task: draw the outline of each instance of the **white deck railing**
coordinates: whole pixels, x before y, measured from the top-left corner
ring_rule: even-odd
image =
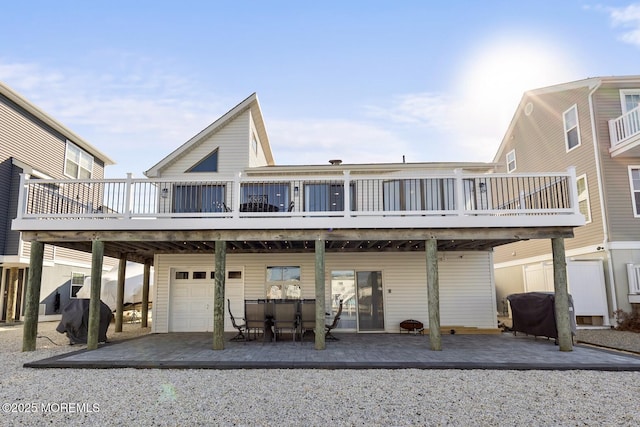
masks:
[[[92,222],[95,228],[120,227],[122,220],[145,219],[159,219],[174,220],[186,217],[197,230],[197,219],[229,219],[234,221],[234,227],[242,228],[243,218],[296,218],[298,222],[306,221],[308,227],[317,218],[419,218],[422,224],[426,217],[489,217],[500,218],[530,216],[556,216],[579,215],[576,191],[575,170],[563,173],[541,174],[469,174],[458,171],[447,174],[382,174],[371,176],[345,173],[341,175],[322,176],[274,177],[238,176],[235,180],[206,181],[158,179],[51,180],[22,178],[19,209],[14,229],[48,229],[42,221],[56,221],[58,230],[63,220],[121,220],[107,225],[102,221]]]
[[[609,120],[609,126],[611,145],[612,150],[636,136],[640,136],[640,104],[639,106],[627,112],[621,116],[615,119]]]

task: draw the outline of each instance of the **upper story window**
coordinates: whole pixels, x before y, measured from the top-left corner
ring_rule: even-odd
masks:
[[[252,135],[251,147],[253,152],[253,153],[257,155],[258,151],[258,143],[256,138],[255,135]]]
[[[218,172],[218,148],[189,169],[188,168],[187,173],[196,172]]]
[[[589,196],[588,192],[587,179],[585,174],[577,178],[577,183],[578,203],[580,212],[585,218],[586,223],[591,223],[590,209]]]
[[[92,173],[94,160],[93,156],[92,156],[69,141],[67,141],[66,146],[65,161],[64,174],[69,177],[77,179],[89,179],[92,177]]]
[[[640,166],[629,166],[629,174],[630,184],[631,196],[634,212],[634,217],[640,217]]]
[[[563,117],[565,136],[566,148],[568,152],[581,144],[580,137],[578,118],[577,106],[575,105],[568,110],[564,112]]]
[[[515,150],[511,150],[506,156],[507,172],[510,173],[516,170],[516,157]]]
[[[640,104],[640,89],[626,89],[620,90],[622,113],[624,114],[631,110],[638,107]]]

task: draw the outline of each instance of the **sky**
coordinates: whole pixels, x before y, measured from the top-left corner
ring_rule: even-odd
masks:
[[[258,95],[276,164],[328,164],[328,159],[341,159],[346,163],[402,162],[492,161],[524,91],[596,76],[640,75],[640,2],[636,0],[617,1],[536,0],[362,1],[211,1],[113,0],[107,1],[35,0],[2,3],[0,34],[0,80],[114,160],[106,170],[107,178],[122,178],[130,171],[136,178],[255,91]]]

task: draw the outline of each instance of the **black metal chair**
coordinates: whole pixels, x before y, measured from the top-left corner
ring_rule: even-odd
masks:
[[[331,331],[336,328],[339,322],[343,307],[343,300],[340,300],[339,304],[339,308],[334,318],[333,322],[329,325],[325,325],[325,329],[326,331],[325,336],[325,340],[335,341],[340,340],[332,334]]]
[[[254,330],[254,338],[257,339],[258,333],[264,333],[265,328],[266,310],[267,305],[264,300],[245,300],[245,319],[247,332],[250,337],[250,332]]]
[[[293,341],[295,341],[298,326],[297,301],[293,300],[274,300],[274,326],[276,337],[280,336],[283,330],[291,330]]]
[[[231,311],[230,300],[231,299],[227,299],[228,303],[228,308],[231,321],[234,328],[238,330],[238,332],[234,337],[229,340],[232,341],[246,341],[250,340],[243,334],[246,330],[246,325],[244,324],[238,325]]]

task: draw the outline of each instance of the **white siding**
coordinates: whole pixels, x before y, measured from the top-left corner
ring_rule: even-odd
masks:
[[[398,333],[400,321],[411,318],[416,319],[428,325],[425,253],[327,253],[325,262],[326,300],[330,298],[330,271],[352,269],[358,271],[382,271],[385,309],[385,331]],[[438,255],[442,259],[439,263],[441,322],[442,326],[464,326],[486,328],[496,328],[496,313],[491,256],[489,252],[445,252]],[[245,299],[265,298],[265,272],[268,265],[301,266],[302,298],[314,298],[315,288],[314,253],[302,254],[227,254],[227,265],[244,266]],[[200,267],[212,269],[214,262],[213,255],[163,255],[156,255],[155,270],[154,320],[153,325],[154,332],[168,332],[168,320],[170,268],[175,267],[186,269]]]
[[[193,179],[233,179],[239,171],[246,169],[249,164],[250,138],[250,111],[245,111],[227,124],[178,158],[162,171],[162,177],[166,178],[175,177],[193,177]],[[208,173],[190,173],[185,175],[184,173],[216,149],[218,149],[218,173],[214,174]]]

